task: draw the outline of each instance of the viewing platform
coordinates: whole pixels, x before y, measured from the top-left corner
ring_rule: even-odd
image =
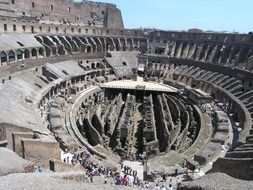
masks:
[[[111,82],[100,84],[100,88],[113,89],[125,89],[132,90],[147,91],[166,92],[171,92],[175,93],[179,90],[171,86],[160,83],[148,82],[144,81],[142,77],[138,77],[136,81],[130,80],[113,81]]]

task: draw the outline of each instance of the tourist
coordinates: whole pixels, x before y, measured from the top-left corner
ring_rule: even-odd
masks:
[[[115,185],[121,185],[121,179],[120,175],[116,175],[115,180]]]
[[[128,180],[128,185],[131,186],[133,186],[134,182],[134,177],[131,175],[129,175],[128,178],[129,182]]]
[[[166,176],[164,172],[162,175],[162,176],[164,183],[166,180]]]
[[[127,186],[129,181],[128,177],[126,176],[128,175],[124,175],[124,176],[121,181],[121,184]]]
[[[157,183],[155,187],[154,186],[154,190],[160,190],[160,187],[158,183]]]
[[[173,190],[173,188],[171,184],[169,184],[167,188],[167,190]]]
[[[95,182],[93,180],[93,176],[91,172],[89,175],[89,179],[91,183]]]
[[[41,173],[43,172],[43,168],[39,166],[38,167],[36,171],[36,172]]]

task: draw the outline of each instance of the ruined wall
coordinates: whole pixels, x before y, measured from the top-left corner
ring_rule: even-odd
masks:
[[[37,164],[40,165],[48,165],[49,163],[49,159],[53,158],[54,159],[60,159],[60,154],[59,143],[57,142],[40,140],[38,139],[22,139],[23,155],[24,158],[28,160],[33,161]]]
[[[31,130],[26,128],[13,125],[12,124],[2,123],[1,125],[0,123],[0,127],[5,130],[5,138],[7,141],[8,142],[7,147],[8,149],[13,150],[13,138],[12,134],[15,132],[31,132]]]
[[[160,43],[164,42],[161,40],[171,40],[180,41],[178,40],[185,41],[189,41],[189,42],[193,41],[197,42],[202,41],[223,42],[242,42],[253,43],[253,35],[247,34],[239,34],[219,33],[199,33],[183,32],[179,32],[171,31],[167,32],[163,31],[154,31],[149,34],[149,37],[151,41],[156,41],[157,43],[162,42]],[[164,41],[165,43],[167,42],[165,41]]]
[[[115,5],[107,3],[103,3],[87,1],[78,3],[65,0],[5,0],[1,0],[0,3],[1,7],[0,12],[0,16],[9,17],[22,17],[28,19],[37,20],[43,22],[51,22],[65,24],[74,24],[90,26],[102,27],[123,28],[123,22],[120,10]]]
[[[23,138],[29,139],[33,139],[33,133],[31,132],[14,132],[12,133],[13,139],[13,151],[21,157],[23,157],[23,149],[22,144],[21,142]]]
[[[72,164],[68,164],[61,161],[62,160],[50,159],[49,163],[50,167],[50,170],[54,172],[68,172],[76,170],[83,171],[84,169],[80,164],[78,168],[77,165],[73,166]]]
[[[107,18],[105,24],[106,27],[109,28],[124,28],[123,19],[122,21],[121,11],[118,9],[113,8],[115,7],[107,7]]]
[[[212,33],[200,33],[178,32],[168,32],[156,31],[150,33],[149,38],[150,45],[149,50],[150,53],[163,54],[173,57],[177,58],[200,61],[204,62],[213,63],[224,65],[228,67],[237,67],[242,69],[253,70],[253,35],[241,34],[234,34]]]
[[[233,77],[241,81],[243,81],[243,86],[245,91],[252,90],[253,73],[240,69],[227,67],[223,65],[208,63],[210,64],[204,64],[203,62],[199,61],[198,61],[183,59],[170,58],[163,56],[159,57],[153,56],[148,56],[149,62],[155,63],[159,63],[179,65],[184,65],[198,67],[206,71],[217,72],[228,76]]]

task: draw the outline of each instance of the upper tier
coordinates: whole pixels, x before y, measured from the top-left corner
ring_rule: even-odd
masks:
[[[65,0],[15,0],[0,0],[0,17],[7,17],[29,19],[41,22],[48,23],[66,24],[86,26],[92,26],[106,28],[124,28],[121,12],[115,5],[106,3],[101,3],[88,1],[84,1],[79,3],[71,1]]]

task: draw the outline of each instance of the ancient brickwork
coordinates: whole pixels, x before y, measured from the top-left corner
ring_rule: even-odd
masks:
[[[37,21],[48,23],[57,23],[71,25],[79,25],[96,27],[117,28],[124,28],[121,12],[115,5],[106,3],[99,3],[88,1],[78,3],[65,0],[38,0],[34,1],[26,0],[0,0],[1,7],[0,12],[0,16],[7,17],[11,17],[15,18],[22,17],[25,19],[31,19]]]

